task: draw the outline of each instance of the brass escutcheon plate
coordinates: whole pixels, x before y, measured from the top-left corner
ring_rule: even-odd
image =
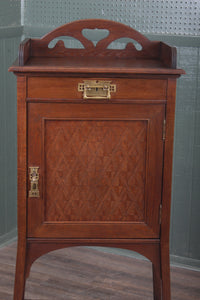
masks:
[[[29,197],[39,197],[39,190],[38,186],[39,178],[39,167],[29,167],[29,175],[30,183],[31,187],[29,191]]]

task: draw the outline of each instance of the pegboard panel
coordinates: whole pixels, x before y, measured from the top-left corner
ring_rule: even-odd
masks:
[[[0,0],[0,26],[13,26],[20,25],[21,21],[20,19],[21,15],[20,13],[21,11],[21,0]]]
[[[108,19],[118,21],[128,25],[143,33],[163,34],[184,35],[200,35],[200,0],[125,0],[67,0],[23,0],[24,6],[24,24],[30,27],[37,27],[41,26],[54,28],[62,24],[79,19],[94,18]]]

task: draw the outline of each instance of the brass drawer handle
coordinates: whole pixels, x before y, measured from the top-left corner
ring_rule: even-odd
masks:
[[[39,167],[29,167],[29,176],[31,187],[29,191],[29,197],[39,197],[39,190],[38,185],[39,177],[39,173],[38,171]]]
[[[110,99],[111,97],[111,92],[116,92],[116,86],[115,84],[111,84],[111,81],[106,81],[90,80],[86,80],[82,83],[79,83],[78,86],[78,90],[79,92],[83,92],[83,99]]]

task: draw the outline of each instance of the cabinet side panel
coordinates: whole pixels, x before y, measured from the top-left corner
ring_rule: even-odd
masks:
[[[160,249],[161,253],[161,265],[162,287],[163,299],[171,299],[170,276],[170,270],[169,247],[169,239],[170,219],[171,197],[172,173],[173,149],[174,126],[175,112],[175,107],[176,85],[176,79],[171,79],[171,77],[168,81],[168,93],[167,97],[166,118],[166,134],[164,152],[164,158],[163,181],[162,209],[161,234],[161,245]]]
[[[18,118],[17,120],[18,124],[17,128],[18,132],[18,245],[17,252],[16,269],[15,282],[14,299],[23,299],[25,280],[26,258],[27,250],[26,238],[27,230],[27,226],[26,222],[27,218],[27,204],[26,200],[27,192],[26,190],[27,186],[27,178],[26,174],[27,166],[27,133],[26,110],[26,77],[20,75],[17,79],[17,90],[18,94],[17,99],[17,108]]]
[[[26,139],[27,134],[26,111],[26,77],[19,76],[17,79],[17,110],[18,118],[17,116],[18,146],[18,238],[23,240],[26,236],[26,195],[27,179],[26,175],[27,165],[27,156],[26,152],[27,146],[27,137]]]
[[[169,238],[170,220],[171,198],[172,175],[173,152],[174,125],[175,115],[175,110],[176,88],[176,79],[168,79],[168,92],[166,112],[166,134],[164,150],[164,158],[163,181],[163,185],[162,208],[162,212],[161,235],[161,241],[162,245],[169,245]]]

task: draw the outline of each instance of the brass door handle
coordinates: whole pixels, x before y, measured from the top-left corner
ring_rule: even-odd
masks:
[[[29,197],[39,197],[39,190],[38,186],[39,178],[39,167],[29,167],[29,174],[30,184]]]
[[[86,99],[110,99],[111,97],[111,92],[116,92],[116,86],[115,84],[111,84],[111,81],[107,81],[91,80],[86,80],[82,83],[79,83],[78,86],[78,91],[83,92],[83,98]]]

